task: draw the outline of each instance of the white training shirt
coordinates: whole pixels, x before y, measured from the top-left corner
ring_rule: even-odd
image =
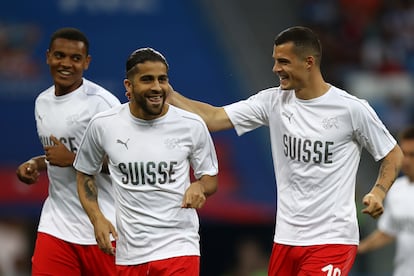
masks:
[[[239,135],[264,125],[269,126],[271,143],[277,186],[277,211],[274,241],[283,244],[300,246],[326,244],[359,244],[359,238],[355,201],[355,181],[362,148],[364,146],[376,160],[383,158],[397,143],[366,101],[361,100],[332,85],[328,92],[317,98],[309,100],[303,100],[296,98],[294,91],[285,91],[277,87],[264,90],[246,100],[226,106],[225,110]]]
[[[185,255],[200,255],[199,242],[199,223],[196,209],[181,208],[184,193],[190,184],[190,165],[197,179],[204,175],[216,175],[218,171],[218,164],[215,149],[211,137],[205,124],[199,116],[170,105],[167,114],[153,120],[141,120],[131,115],[128,103],[123,105],[98,115],[91,122],[82,141],[74,166],[78,170],[91,175],[98,173],[103,155],[108,154],[110,171],[115,190],[117,228],[119,237],[116,248],[116,263],[122,265],[131,265]]]
[[[414,267],[414,209],[413,205],[414,193],[414,183],[409,181],[408,176],[402,176],[396,180],[386,196],[384,206],[384,212],[378,222],[378,229],[396,238],[396,250],[394,260],[394,271],[393,276],[409,276],[413,275]]]
[[[89,80],[83,79],[83,84],[76,90],[66,95],[56,97],[54,85],[43,92],[37,97],[35,104],[35,113],[38,135],[43,146],[54,145],[49,136],[54,135],[71,151],[76,153],[85,130],[90,120],[95,114],[121,104],[113,94]],[[38,231],[49,234],[65,241],[78,244],[96,244],[93,227],[86,213],[82,207],[77,193],[76,172],[73,167],[61,167],[50,165],[47,161],[47,170],[49,182],[48,196],[44,203],[41,214]],[[99,202],[104,213],[110,221],[115,221],[113,194],[109,176],[104,174],[99,174],[97,181],[100,189]]]

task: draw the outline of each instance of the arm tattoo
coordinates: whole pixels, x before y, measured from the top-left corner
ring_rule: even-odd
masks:
[[[384,160],[381,164],[379,174],[380,178],[386,177],[386,167],[388,167],[389,163],[387,160]]]
[[[393,171],[387,168],[394,165],[389,161],[388,160],[384,160],[380,166],[379,177],[384,179],[385,178],[386,180],[387,175],[387,171],[388,171],[392,172]],[[391,183],[395,181],[395,180],[398,176],[399,168],[397,167],[393,170],[394,174],[390,179]]]
[[[93,201],[97,201],[97,188],[92,178],[87,177],[84,182],[84,186],[86,197],[88,200]]]

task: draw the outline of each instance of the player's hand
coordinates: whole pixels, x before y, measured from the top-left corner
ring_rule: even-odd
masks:
[[[201,208],[204,204],[206,200],[206,198],[203,185],[198,181],[194,181],[185,192],[182,204],[183,209],[184,208]]]
[[[111,233],[115,240],[119,239],[118,238],[118,235],[115,229],[115,228],[110,221],[103,217],[101,219],[97,220],[94,224],[95,237],[99,248],[104,252],[107,254],[111,255],[115,255],[115,247],[112,246],[112,243],[110,237]]]
[[[32,184],[38,181],[39,176],[40,174],[38,170],[36,162],[34,160],[30,160],[26,162],[25,162],[18,167],[16,171],[16,174],[19,180],[27,184]]]
[[[172,103],[173,101],[172,97],[173,98],[172,94],[173,95],[174,90],[170,83],[168,85],[168,89],[166,91],[166,102],[168,103]]]
[[[367,207],[362,210],[362,213],[368,214],[375,219],[382,215],[382,214],[384,210],[382,202],[382,198],[377,195],[373,193],[367,193],[363,198],[363,204]]]
[[[58,140],[55,136],[51,135],[50,138],[54,143],[54,145],[52,146],[45,146],[44,148],[46,160],[52,165],[58,166],[61,167],[65,167],[72,166],[75,156],[75,154],[67,149],[65,145]]]

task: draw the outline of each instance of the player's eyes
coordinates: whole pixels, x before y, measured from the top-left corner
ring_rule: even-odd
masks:
[[[55,58],[59,59],[63,57],[63,55],[61,53],[55,52],[54,55]]]

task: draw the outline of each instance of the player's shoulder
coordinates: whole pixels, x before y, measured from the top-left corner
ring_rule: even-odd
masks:
[[[94,118],[109,118],[115,116],[117,116],[125,107],[128,103],[124,103],[110,108],[106,110],[100,112],[94,115]]]
[[[250,96],[245,100],[241,100],[241,101],[235,103],[235,107],[239,104],[250,103],[260,104],[259,105],[263,104],[267,105],[268,104],[273,105],[277,102],[283,99],[291,97],[294,93],[294,91],[292,90],[283,90],[283,92],[280,86],[275,87],[272,87],[264,89],[261,90]]]
[[[85,78],[83,78],[83,82],[84,88],[85,86],[84,92],[89,95],[92,95],[100,93],[110,93],[107,89],[97,83]]]
[[[111,107],[119,105],[120,103],[119,99],[113,94],[109,91],[96,83],[84,78],[83,79],[83,91],[87,98],[91,101],[97,103],[103,103],[108,106]]]
[[[37,95],[36,100],[44,99],[45,98],[50,97],[50,95],[54,96],[54,92],[55,90],[54,85],[51,86],[46,89],[42,91]]]
[[[118,100],[116,96],[108,90],[102,86],[94,82],[87,79],[83,78],[84,93],[89,96],[99,96],[111,98],[114,98]]]
[[[199,115],[185,110],[175,106],[171,105],[169,105],[169,111],[179,117],[185,124],[185,122],[189,124],[199,124],[203,125],[205,124],[203,120]]]
[[[55,100],[55,89],[54,85],[53,85],[42,91],[36,96],[34,104],[35,104],[35,109],[37,110],[40,108],[45,108],[47,109],[49,105],[51,105]]]
[[[333,95],[333,101],[339,104],[339,103],[347,108],[351,114],[369,114],[372,112],[372,108],[370,104],[366,99],[360,98],[354,95],[353,95],[342,89],[332,86],[331,91],[331,95]]]
[[[202,120],[202,119],[199,115],[192,112],[190,112],[181,108],[174,106],[170,104],[169,107],[169,111],[174,113],[179,116],[185,118],[198,120]]]
[[[361,104],[367,104],[367,100],[363,99],[351,94],[343,89],[333,86],[331,88],[332,94],[337,95],[335,96],[342,98],[340,99],[347,102],[350,104],[360,105]]]
[[[111,121],[115,118],[115,120],[117,120],[119,115],[125,107],[125,105],[128,103],[124,103],[110,108],[103,111],[97,113],[91,118],[91,122],[99,123],[104,125]]]
[[[280,86],[276,86],[278,87],[272,87],[260,90],[255,94],[251,96],[264,97],[276,97],[280,96],[284,94],[295,93],[293,92],[295,91],[291,90],[282,91],[287,93],[280,93],[282,90]]]

